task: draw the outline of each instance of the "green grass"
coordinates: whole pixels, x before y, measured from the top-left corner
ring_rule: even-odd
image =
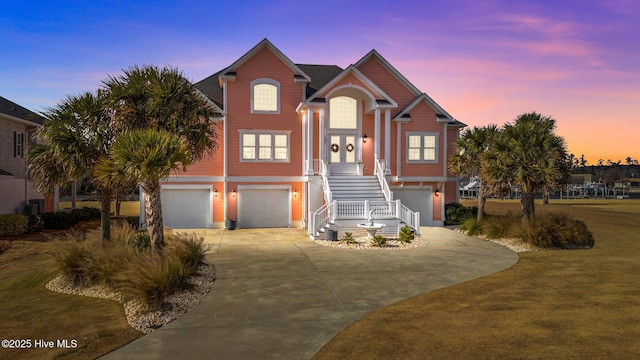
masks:
[[[551,205],[536,204],[536,213],[554,212],[567,214],[585,222],[595,238],[595,247],[587,250],[552,250],[520,254],[520,261],[510,269],[479,279],[428,293],[397,303],[366,316],[336,336],[315,355],[314,359],[424,359],[451,359],[496,358],[545,359],[636,358],[640,353],[640,283],[634,277],[640,273],[640,223],[640,201],[632,200],[551,200]],[[494,214],[520,211],[520,202],[494,200],[487,203],[487,212]]]
[[[53,293],[45,289],[44,285],[57,274],[54,256],[54,242],[43,242],[41,237],[32,235],[26,240],[14,241],[12,249],[0,255],[0,339],[43,339],[47,340],[74,339],[79,343],[76,349],[0,349],[0,359],[81,359],[94,358],[113,350],[143,335],[127,324],[122,306],[112,301]]]

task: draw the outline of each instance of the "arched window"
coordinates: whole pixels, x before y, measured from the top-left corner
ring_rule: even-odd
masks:
[[[329,116],[330,128],[335,129],[357,129],[357,100],[346,96],[338,96],[330,99],[329,110]]]
[[[280,103],[279,98],[279,93],[280,85],[276,80],[266,79],[258,79],[251,82],[251,113],[279,113],[279,107]]]

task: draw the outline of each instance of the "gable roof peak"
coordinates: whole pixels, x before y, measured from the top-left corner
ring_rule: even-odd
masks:
[[[423,92],[421,91],[414,85],[403,75],[388,61],[374,48],[357,62],[354,66],[357,68],[359,68],[369,60],[373,58],[379,63],[397,79],[401,83],[415,96],[420,96]]]
[[[311,82],[311,78],[294,63],[281,51],[272,43],[266,37],[251,49],[232,64],[221,72],[220,78],[224,77],[234,79],[236,70],[238,68],[248,60],[264,48],[268,49],[285,64],[294,72],[294,76],[301,82]]]

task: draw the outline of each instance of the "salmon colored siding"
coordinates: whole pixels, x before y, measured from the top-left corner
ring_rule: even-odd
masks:
[[[375,59],[372,57],[357,69],[363,73],[366,77],[372,81],[388,95],[396,101],[401,109],[413,101],[417,97],[397,79],[389,72]]]
[[[224,160],[224,146],[223,127],[222,123],[215,123],[217,136],[216,141],[217,145],[212,155],[206,154],[204,158],[190,165],[185,172],[176,173],[176,176],[223,176]]]
[[[238,191],[254,188],[275,189],[289,188],[290,224],[294,226],[309,220],[306,215],[318,209],[308,208],[322,203],[322,192],[318,174],[308,174],[303,166],[306,149],[302,146],[308,130],[302,121],[308,110],[313,113],[310,161],[320,159],[323,152],[327,161],[331,151],[326,148],[329,134],[352,134],[357,136],[364,165],[364,175],[374,175],[375,163],[374,145],[379,144],[379,158],[388,161],[392,176],[400,176],[394,187],[408,186],[417,189],[432,189],[432,220],[438,223],[443,221],[443,204],[456,201],[458,188],[455,180],[442,183],[437,181],[456,179],[444,168],[455,151],[453,143],[458,134],[459,128],[446,128],[444,123],[438,121],[436,112],[424,98],[393,69],[389,68],[379,54],[373,52],[358,62],[357,71],[352,66],[343,71],[334,66],[294,65],[266,39],[235,62],[221,75],[224,99],[224,122],[217,123],[218,147],[213,153],[189,166],[185,172],[172,175],[168,182],[173,185],[207,185],[216,190],[211,202],[212,220],[215,227],[221,227],[225,219],[238,219]],[[288,134],[288,161],[242,161],[241,132],[254,133]],[[331,98],[340,95],[351,96],[356,99],[360,117],[359,130],[329,129],[330,118],[329,107]],[[437,158],[435,162],[411,163],[407,161],[407,137],[409,133],[437,133]],[[272,113],[252,113],[252,81],[267,78],[269,83],[278,83],[279,111]],[[219,103],[221,94],[218,86],[210,77],[195,85]],[[304,75],[312,75],[311,83],[315,89],[324,88],[323,93],[315,94],[314,99],[306,99]],[[401,112],[409,114],[411,119],[407,122],[397,122],[392,119]],[[379,113],[379,132],[375,131],[375,112]],[[389,133],[386,132],[386,112],[390,114]],[[320,114],[324,111],[324,128],[320,128]],[[367,134],[367,142],[362,144],[360,136]],[[390,153],[387,158],[385,144],[388,140]],[[383,99],[391,102],[378,104],[374,101]],[[440,195],[434,195],[437,188]]]
[[[423,102],[415,107],[411,112],[411,121],[402,125],[401,149],[402,164],[401,176],[444,176],[444,164],[443,160],[444,152],[444,124],[437,122],[436,114],[431,107]],[[413,132],[438,133],[437,161],[434,163],[413,163],[407,162],[407,132]]]
[[[302,85],[294,83],[294,72],[287,66],[268,49],[264,48],[243,64],[236,71],[236,81],[227,81],[227,124],[228,176],[297,176],[301,174],[302,155],[301,150],[302,126],[300,116],[295,110],[298,105],[302,100]],[[291,131],[289,137],[289,162],[240,162],[240,135],[239,130],[262,130],[269,131],[274,130]],[[280,114],[251,114],[251,82],[261,78],[269,78],[280,83]]]

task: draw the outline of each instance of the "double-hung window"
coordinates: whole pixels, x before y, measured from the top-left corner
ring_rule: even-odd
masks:
[[[438,154],[438,133],[407,133],[407,162],[437,162]]]
[[[276,80],[265,78],[257,79],[251,82],[251,113],[272,113],[276,114],[280,112],[280,85]]]
[[[14,132],[14,157],[23,157],[24,155],[24,133]]]
[[[289,162],[289,132],[267,131],[241,131],[241,161],[264,161]]]

